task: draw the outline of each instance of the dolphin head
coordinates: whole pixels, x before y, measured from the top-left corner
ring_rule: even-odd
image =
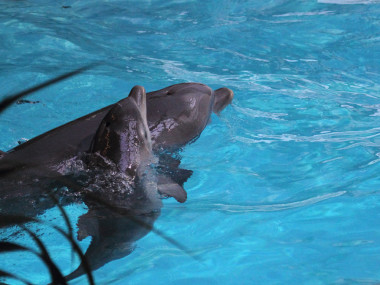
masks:
[[[96,152],[115,163],[121,172],[126,172],[134,177],[139,166],[144,164],[150,159],[152,151],[152,143],[147,121],[147,117],[146,94],[145,89],[141,86],[135,86],[131,91],[128,97],[116,103],[105,116],[100,125],[93,140],[91,148],[91,152]]]
[[[209,121],[212,112],[219,113],[230,103],[233,97],[233,92],[227,88],[221,88],[214,91],[209,87],[200,83],[180,83],[154,92],[148,93],[147,100],[148,122],[149,128],[151,132],[153,142],[153,147],[155,151],[162,149],[168,150],[169,149],[176,150],[199,137],[199,136]]]

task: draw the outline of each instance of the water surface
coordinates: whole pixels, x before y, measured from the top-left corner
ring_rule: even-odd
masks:
[[[380,5],[378,1],[352,0],[292,1],[281,0],[261,1],[220,0],[216,1],[82,1],[41,1],[4,1],[0,3],[0,83],[2,97],[67,71],[97,60],[104,60],[106,65],[27,97],[42,103],[14,105],[0,116],[0,150],[10,150],[21,138],[29,139],[52,128],[125,97],[133,85],[139,84],[152,91],[180,82],[202,82],[214,88],[225,86],[235,91],[234,102],[218,117],[213,114],[212,121],[198,140],[183,151],[182,167],[195,171],[185,186],[188,192],[188,201],[182,205],[171,199],[167,200],[155,227],[188,247],[201,257],[202,262],[196,261],[160,237],[152,233],[137,242],[137,247],[131,255],[108,264],[94,273],[98,284],[380,284],[380,177],[380,82],[379,78],[380,54]],[[32,256],[15,254],[0,261],[0,267],[25,276],[38,285],[48,281],[47,272]],[[78,263],[71,265],[69,246],[54,231],[44,228],[40,232],[63,271],[68,274]],[[45,214],[45,219],[64,224],[54,208]],[[69,206],[73,221],[86,210],[77,206]],[[85,284],[84,276],[72,284]],[[80,244],[85,249],[89,242],[88,238]]]

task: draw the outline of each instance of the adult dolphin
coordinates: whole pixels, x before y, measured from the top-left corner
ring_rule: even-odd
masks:
[[[88,236],[92,237],[91,243],[85,254],[87,260],[93,271],[108,262],[125,256],[132,252],[134,248],[133,242],[147,234],[152,228],[154,222],[160,214],[162,203],[158,193],[156,174],[150,167],[153,157],[151,135],[147,125],[146,104],[146,95],[143,87],[135,86],[127,98],[120,101],[113,106],[101,122],[88,151],[91,155],[90,170],[101,168],[95,175],[90,175],[95,182],[85,183],[88,189],[82,192],[83,200],[90,210],[80,217],[78,223],[78,239],[80,240]],[[73,279],[83,274],[84,270],[81,264],[76,270],[66,277],[67,281]],[[120,180],[114,174],[118,173]],[[102,181],[100,187],[98,180]],[[108,167],[103,167],[105,162]],[[128,184],[122,183],[128,180]],[[92,198],[96,195],[96,199]]]
[[[198,137],[208,123],[211,112],[219,113],[233,100],[233,92],[227,88],[221,88],[214,91],[209,87],[200,83],[181,83],[153,92],[147,93],[147,116],[148,126],[152,136],[153,151],[168,150],[175,151]],[[36,137],[12,149],[3,155],[3,159],[8,157],[9,161],[49,166],[54,165],[80,152],[88,151],[101,121],[113,106],[113,104],[63,125]]]
[[[181,186],[193,172],[178,168],[180,161],[166,154],[178,151],[181,147],[197,138],[208,122],[212,111],[218,113],[232,101],[233,92],[225,87],[214,91],[202,84],[196,83],[177,84],[146,95],[142,87],[133,88],[128,98],[57,128],[25,143],[4,154],[0,162],[0,168],[12,165],[21,166],[5,177],[9,184],[0,188],[0,209],[6,213],[35,215],[55,205],[48,199],[41,199],[41,184],[45,178],[54,178],[57,174],[57,166],[69,158],[75,157],[82,153],[90,154],[91,159],[85,172],[90,179],[98,177],[104,168],[104,158],[112,163],[117,170],[129,177],[132,191],[127,195],[116,185],[116,192],[105,185],[100,185],[96,179],[92,182],[86,181],[80,190],[73,195],[68,193],[65,198],[75,197],[87,204],[89,212],[79,218],[78,240],[92,235],[92,242],[86,254],[93,269],[99,268],[106,263],[129,254],[133,249],[133,242],[148,233],[159,214],[162,204],[157,193],[174,197],[181,202],[186,201],[186,193]],[[148,162],[154,152],[160,156],[159,170],[147,179],[143,176],[149,171]],[[83,273],[82,266],[69,275],[68,280],[79,276]],[[93,193],[100,196],[106,205],[93,200]],[[33,186],[33,181],[23,182],[28,176],[34,180],[36,176],[40,178]],[[107,161],[106,169],[114,170]],[[156,189],[150,181],[156,179]],[[125,210],[129,218],[125,219]],[[44,167],[29,167],[40,165]]]
[[[84,152],[88,152],[101,122],[106,115],[115,105],[111,105],[56,128],[26,142],[5,153],[0,157],[0,172],[3,176],[0,182],[0,212],[16,214],[24,214],[37,215],[53,205],[46,199],[35,201],[41,194],[41,185],[43,181],[57,176],[57,167],[64,161]],[[161,173],[168,174],[159,177],[159,184],[166,185],[165,195],[172,196],[183,203],[186,199],[186,192],[179,197],[174,196],[174,192],[179,193],[176,184],[182,185],[190,176],[192,171],[178,168],[180,161],[162,152],[175,152],[188,143],[195,140],[201,133],[207,124],[212,111],[219,113],[230,103],[233,97],[233,92],[227,88],[221,88],[214,91],[206,85],[198,83],[180,83],[157,91],[146,93],[147,122],[151,137],[153,151],[161,157],[158,169]],[[15,202],[22,197],[24,207],[11,207],[9,201]],[[12,171],[1,171],[8,168]]]

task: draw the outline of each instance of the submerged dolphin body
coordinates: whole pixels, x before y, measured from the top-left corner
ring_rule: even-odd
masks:
[[[162,204],[159,194],[176,198],[180,202],[184,202],[187,196],[182,186],[191,175],[192,171],[179,168],[180,161],[172,156],[188,143],[194,141],[201,133],[207,124],[212,111],[218,113],[231,102],[233,95],[231,90],[223,88],[214,91],[205,85],[197,83],[182,83],[146,94],[143,87],[134,87],[128,97],[118,102],[45,133],[5,153],[0,153],[0,169],[11,169],[0,181],[0,213],[36,215],[55,205],[52,201],[44,196],[44,188],[64,186],[68,180],[79,186],[70,192],[58,192],[63,202],[84,202],[90,210],[78,220],[78,240],[89,236],[93,238],[86,254],[92,269],[96,269],[108,262],[128,255],[133,249],[133,242],[145,235],[152,229],[154,222],[159,215]],[[70,280],[84,274],[81,266],[66,278]],[[156,164],[155,170],[149,165]],[[67,161],[73,163],[69,168]],[[159,161],[154,161],[157,156]]]

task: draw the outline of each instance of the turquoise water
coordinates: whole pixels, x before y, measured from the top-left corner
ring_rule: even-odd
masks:
[[[214,88],[225,86],[235,91],[234,102],[219,117],[215,116],[197,141],[184,149],[181,167],[194,170],[193,176],[185,185],[189,200],[182,205],[171,199],[166,201],[155,227],[191,249],[201,260],[196,260],[152,232],[136,243],[136,249],[131,255],[108,264],[94,273],[98,284],[380,284],[380,126],[380,2],[367,0],[287,1],[283,0],[263,1],[220,0],[216,1],[56,1],[31,1],[1,1],[0,6],[0,95],[4,96],[90,62],[103,59],[107,64],[30,96],[28,100],[39,100],[39,104],[14,105],[0,116],[0,149],[7,150],[17,145],[17,140],[31,138],[61,124],[125,97],[133,85],[139,84],[152,91],[180,82],[202,82]],[[0,259],[0,268],[9,270],[38,284],[48,283],[47,271],[32,255],[15,254]],[[77,259],[72,266],[69,245],[47,226],[39,231],[61,269],[68,274],[78,263]],[[45,219],[63,225],[57,210],[53,208],[44,215]],[[73,222],[85,209],[70,205],[69,210]],[[83,276],[71,284],[87,284]],[[84,250],[89,243],[87,238],[80,244]],[[19,242],[32,244],[21,235]]]

